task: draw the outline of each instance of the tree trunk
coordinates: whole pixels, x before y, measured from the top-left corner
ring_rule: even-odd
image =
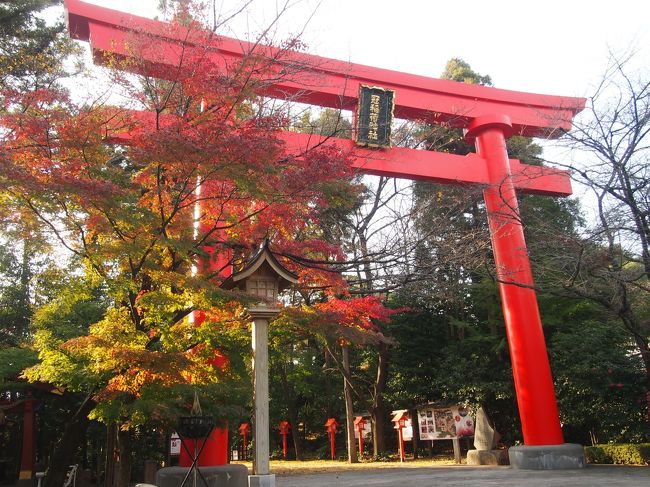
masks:
[[[373,454],[376,459],[381,453],[386,451],[385,425],[387,420],[386,410],[382,400],[382,404],[372,411],[372,417],[373,445]]]
[[[132,461],[132,435],[130,430],[125,430],[119,429],[117,435],[119,454],[118,468],[116,478],[116,487],[129,487],[131,477]]]
[[[114,421],[107,425],[107,431],[105,455],[106,455],[105,460],[104,487],[114,487],[115,483],[115,470],[116,460],[115,456],[117,451],[117,426]]]
[[[88,415],[95,405],[91,395],[88,395],[75,413],[67,422],[63,432],[51,455],[45,479],[45,487],[60,487],[65,483],[66,475],[70,465],[76,463],[76,455],[82,442],[85,440],[86,432],[89,422]]]
[[[295,410],[294,408],[290,408],[289,415],[289,419],[291,423],[291,431],[294,448],[295,456],[296,460],[301,461],[303,460],[302,447],[302,443],[299,432],[299,424],[297,414],[292,414],[291,409]]]
[[[354,417],[351,386],[344,376],[344,394],[346,410],[346,426],[347,438],[348,460],[349,463],[358,463],[358,459],[354,431]],[[348,375],[350,370],[349,349],[347,345],[342,345],[342,356],[343,366]]]
[[[384,428],[386,422],[386,410],[383,395],[386,385],[388,373],[389,357],[389,350],[388,345],[382,342],[377,346],[378,350],[378,358],[377,373],[373,389],[373,406],[372,410],[373,432],[373,453],[376,458],[380,452],[386,451]]]
[[[332,400],[333,396],[333,389],[332,385],[331,376],[329,372],[332,367],[331,357],[326,347],[324,349],[324,355],[325,365],[327,372],[325,375],[325,393],[327,398],[331,398],[327,401],[326,410],[326,414],[328,419],[334,416],[334,410],[332,405],[334,401]]]

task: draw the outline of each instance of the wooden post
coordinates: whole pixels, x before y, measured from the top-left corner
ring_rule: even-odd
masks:
[[[400,423],[399,425],[398,432],[399,442],[399,446],[400,462],[404,462],[405,460],[405,447],[403,435],[403,429]]]
[[[459,439],[457,438],[453,438],[452,440],[453,446],[454,456],[456,464],[461,464],[461,453]]]
[[[287,436],[289,432],[290,427],[290,423],[286,421],[281,421],[279,425],[280,433],[282,437],[283,457],[286,461],[287,455]]]
[[[418,447],[419,449],[418,441],[420,430],[419,432],[418,419],[417,410],[413,410],[410,414],[412,419],[412,428],[413,434],[412,438],[413,452],[413,456],[414,460],[418,460]]]

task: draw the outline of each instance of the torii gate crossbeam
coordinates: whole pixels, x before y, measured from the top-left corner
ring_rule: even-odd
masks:
[[[140,38],[139,56],[146,64],[148,74],[163,77],[173,68],[178,69],[184,54],[193,49],[201,49],[212,66],[230,67],[251,54],[270,60],[268,67],[278,73],[294,69],[293,76],[279,77],[265,88],[264,95],[341,109],[355,109],[360,84],[376,85],[395,91],[395,115],[400,118],[447,124],[466,129],[468,139],[475,142],[477,153],[466,157],[396,148],[380,150],[354,148],[352,141],[331,138],[324,143],[348,146],[356,160],[355,166],[365,172],[451,184],[483,185],[488,217],[525,445],[540,457],[564,443],[528,256],[515,191],[561,196],[571,194],[568,174],[563,171],[535,168],[508,159],[505,139],[511,135],[556,137],[571,127],[573,117],[584,107],[585,99],[524,93],[434,79],[292,52],[279,54],[277,49],[239,41],[197,31],[189,32],[178,27],[73,0],[66,0],[70,33],[73,38],[89,41],[96,61],[101,63],[109,56],[127,58],[134,55],[128,43]],[[324,141],[298,134],[284,133],[288,148],[306,149]],[[563,468],[580,465],[580,461],[549,465],[542,458],[535,468]]]

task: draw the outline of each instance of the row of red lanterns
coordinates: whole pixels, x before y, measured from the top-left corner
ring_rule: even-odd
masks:
[[[403,429],[408,418],[406,413],[396,414],[392,420],[395,424],[394,428],[398,430],[399,448],[401,462],[404,461],[404,448]],[[335,418],[329,418],[324,425],[329,436],[330,442],[330,451],[331,459],[335,460],[335,436],[340,425]],[[359,454],[362,455],[364,446],[363,442],[364,435],[364,431],[367,420],[361,416],[357,416],[354,420],[354,425],[358,433],[359,439]],[[283,458],[286,459],[287,455],[287,436],[291,427],[289,421],[281,421],[279,424],[279,430],[282,437],[283,453]],[[242,423],[239,428],[239,432],[242,437],[243,443],[243,456],[247,459],[247,438],[251,428],[250,423]]]
[[[243,458],[248,458],[248,436],[251,430],[251,426],[250,423],[242,423],[238,428],[240,435],[242,438],[242,454]],[[283,456],[286,460],[287,454],[287,436],[291,427],[289,421],[280,421],[279,426],[280,434],[282,435],[283,449]]]

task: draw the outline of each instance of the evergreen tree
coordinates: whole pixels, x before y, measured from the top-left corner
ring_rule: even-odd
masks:
[[[25,92],[52,86],[55,81],[66,75],[64,64],[65,57],[79,51],[64,32],[65,26],[62,19],[50,24],[40,14],[48,8],[62,5],[62,0],[1,0],[0,5],[0,85],[4,96],[13,91]]]

